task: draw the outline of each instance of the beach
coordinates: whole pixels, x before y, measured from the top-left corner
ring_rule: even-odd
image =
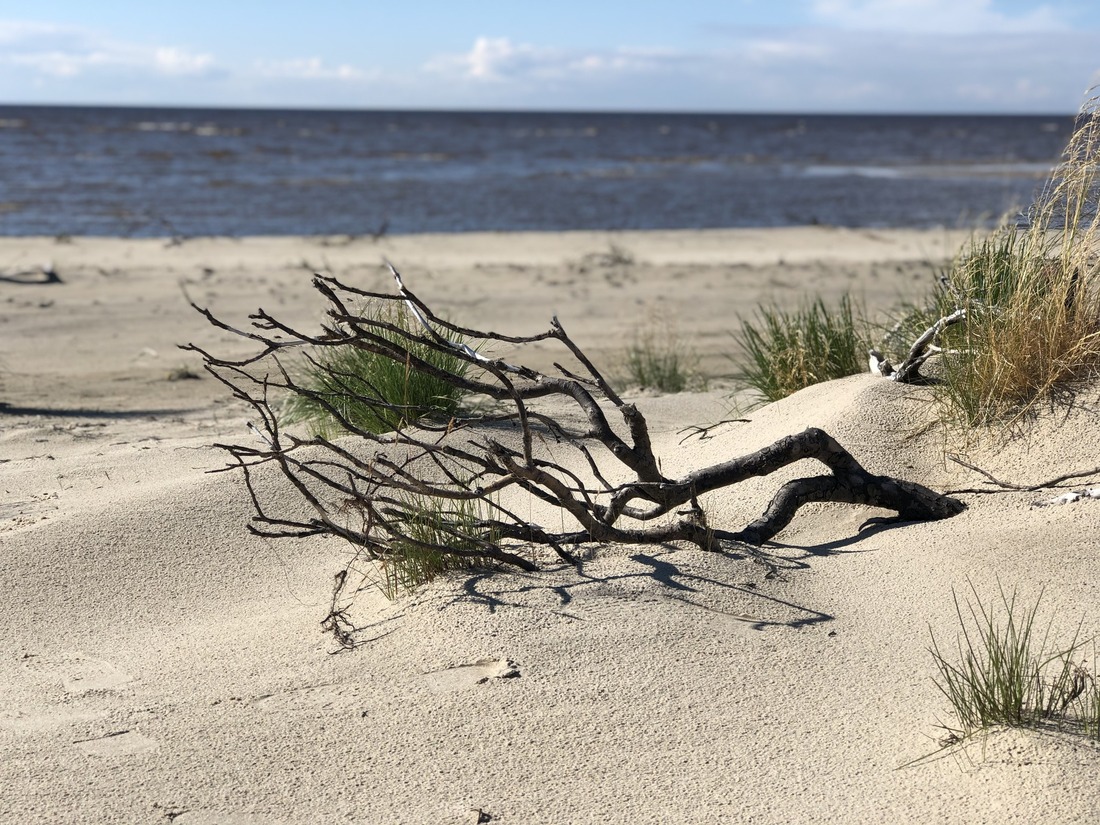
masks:
[[[353,602],[359,647],[343,652],[319,626],[352,548],[332,538],[266,540],[247,533],[252,504],[215,443],[246,441],[251,411],[178,345],[192,343],[220,355],[244,356],[249,342],[208,324],[191,302],[242,328],[259,307],[300,328],[318,328],[324,307],[310,280],[319,271],[362,289],[393,291],[389,261],[419,297],[456,323],[517,336],[543,332],[555,316],[589,356],[615,376],[629,342],[647,329],[675,335],[695,352],[709,389],[672,395],[635,392],[668,475],[748,452],[811,426],[827,430],[873,473],[897,475],[943,491],[983,488],[983,477],[944,458],[950,448],[995,477],[1025,486],[1100,464],[1095,390],[1067,410],[1047,411],[1012,435],[948,433],[932,424],[930,392],[863,375],[809,388],[779,403],[753,409],[732,385],[737,323],[764,302],[791,309],[814,294],[833,304],[849,291],[874,315],[902,301],[921,301],[968,235],[962,231],[807,228],[229,238],[0,237],[0,552],[4,573],[0,683],[0,815],[1,822],[378,823],[743,822],[1087,822],[1100,815],[1100,746],[1062,731],[996,730],[945,753],[936,744],[951,710],[934,685],[929,632],[952,649],[959,627],[953,593],[995,599],[999,585],[1041,605],[1052,639],[1099,633],[1100,500],[1037,508],[1037,500],[1096,483],[1095,477],[1053,490],[958,494],[968,510],[946,521],[860,530],[878,510],[838,504],[811,504],[767,547],[772,563],[681,546],[599,548],[577,568],[449,575],[392,602],[367,585]],[[757,517],[790,471],[713,494],[711,518],[737,527]],[[561,354],[541,342],[500,356],[548,371]]]

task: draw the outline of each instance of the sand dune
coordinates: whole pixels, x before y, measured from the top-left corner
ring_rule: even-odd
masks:
[[[171,369],[196,365],[175,344],[239,347],[187,308],[179,282],[192,298],[238,320],[260,304],[302,325],[316,322],[319,305],[308,297],[309,268],[324,266],[361,285],[383,286],[382,255],[404,268],[413,289],[464,322],[517,332],[544,329],[552,310],[594,355],[610,360],[647,311],[667,309],[693,337],[705,364],[722,372],[731,317],[762,297],[791,303],[808,287],[831,296],[854,286],[873,306],[920,293],[935,262],[954,248],[941,233],[862,233],[818,228],[801,230],[396,238],[334,246],[311,239],[157,241],[0,239],[0,268],[8,272],[51,257],[63,284],[0,284],[4,371],[0,381],[0,553],[4,582],[0,678],[0,822],[299,823],[329,821],[435,823],[532,822],[1085,822],[1100,814],[1100,747],[1067,734],[997,731],[949,756],[901,767],[935,750],[936,721],[949,711],[931,682],[928,631],[950,641],[956,630],[951,588],[994,596],[998,581],[1031,600],[1042,590],[1053,633],[1096,632],[1100,500],[1035,509],[1046,493],[960,494],[970,508],[950,521],[859,531],[874,510],[836,505],[808,506],[766,551],[768,561],[667,546],[594,550],[577,569],[448,577],[392,604],[369,588],[355,602],[361,647],[342,654],[318,626],[350,548],[334,540],[266,541],[248,535],[244,490],[211,443],[246,438],[244,410],[212,379],[168,381]],[[681,428],[728,418],[728,390],[641,398],[667,473],[746,452],[810,425],[825,428],[873,472],[901,475],[941,489],[981,488],[981,477],[944,459],[944,432],[927,426],[930,402],[923,391],[861,376],[815,387],[686,441]],[[1095,392],[1071,411],[1045,415],[1012,440],[985,437],[964,447],[970,460],[1002,479],[1026,484],[1100,464]],[[783,479],[777,475],[710,496],[711,521],[735,527],[756,516]],[[630,253],[632,265],[600,257],[614,248]]]

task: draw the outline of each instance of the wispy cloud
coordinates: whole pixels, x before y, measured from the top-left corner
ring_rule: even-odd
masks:
[[[469,51],[461,54],[443,54],[430,59],[423,69],[429,73],[444,76],[457,76],[463,79],[488,83],[497,83],[529,76],[537,76],[548,71],[555,73],[565,65],[566,57],[561,50],[522,43],[518,44],[506,37],[482,37],[477,38]]]
[[[316,56],[229,62],[209,52],[171,43],[137,43],[92,28],[23,21],[0,21],[0,94],[16,100],[24,90],[37,90],[41,99],[67,101],[90,97],[97,101],[173,103],[207,100],[212,103],[265,103],[349,105],[349,100],[340,98],[340,89],[363,89],[382,74],[346,63],[332,63]]]
[[[263,77],[305,80],[361,81],[374,77],[377,73],[368,72],[348,64],[332,65],[326,63],[321,57],[310,57],[277,61],[265,60],[257,61],[254,65],[255,72]]]
[[[467,53],[440,55],[426,64],[426,71],[465,88],[480,87],[500,101],[590,99],[598,105],[638,105],[639,90],[649,91],[652,108],[695,108],[786,111],[1073,111],[1087,85],[1099,79],[1093,45],[1097,33],[1070,30],[1045,7],[1015,18],[996,12],[986,0],[817,0],[814,13],[831,24],[762,30],[727,27],[706,53],[660,49],[563,50],[501,37],[478,37]],[[932,18],[948,12],[963,16],[950,37],[916,24],[925,15]],[[887,36],[876,27],[863,27],[865,15],[897,29]]]
[[[147,71],[170,76],[198,76],[215,72],[218,68],[212,55],[169,45],[143,45],[116,40],[90,29],[42,23],[14,21],[0,21],[0,64],[23,67],[47,76],[69,78],[93,72],[114,71]]]
[[[1015,14],[995,9],[992,0],[814,0],[811,7],[812,13],[818,22],[849,29],[912,33],[922,32],[939,35],[972,34],[994,35],[1008,33],[1033,33],[1045,31],[1066,31],[1072,27],[1058,10],[1047,4],[1019,11]]]
[[[709,24],[704,47],[666,47],[657,42],[642,46],[612,42],[604,47],[577,48],[496,34],[471,34],[469,48],[378,66],[316,56],[325,53],[309,45],[306,55],[216,54],[211,50],[173,42],[133,42],[93,28],[24,21],[0,21],[0,99],[10,100],[294,105],[650,109],[729,111],[989,111],[1073,111],[1086,87],[1100,81],[1095,45],[1100,32],[1071,25],[1071,7],[1048,4],[1026,8],[980,0],[805,0],[801,24],[766,28]]]
[[[492,84],[516,83],[550,79],[579,81],[596,76],[629,73],[643,74],[669,71],[695,59],[671,49],[622,47],[603,50],[580,51],[539,46],[527,43],[517,43],[506,37],[478,37],[469,52],[440,55],[428,61],[424,68],[429,74],[458,76],[464,80]]]

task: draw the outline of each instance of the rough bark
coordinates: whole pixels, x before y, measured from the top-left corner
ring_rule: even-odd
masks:
[[[360,290],[330,277],[315,276],[314,285],[328,303],[327,320],[318,334],[293,329],[262,310],[251,316],[251,329],[236,329],[196,306],[211,324],[255,342],[258,352],[242,359],[223,359],[192,345],[185,347],[202,355],[207,369],[256,413],[254,445],[222,444],[242,473],[256,514],[249,529],[263,536],[339,535],[377,559],[393,558],[416,548],[535,570],[531,546],[550,546],[562,560],[572,561],[571,547],[586,542],[649,544],[682,541],[713,550],[730,541],[758,545],[778,534],[805,502],[831,501],[893,509],[902,520],[924,521],[946,518],[963,510],[963,503],[911,482],[870,473],[825,431],[812,428],[754,452],[670,478],[663,473],[641,408],[623,401],[554,317],[548,331],[526,338],[468,329],[441,319],[405,287],[396,271],[397,295]],[[381,436],[356,426],[329,397],[301,383],[283,357],[290,351],[356,346],[446,381],[483,405],[470,405],[446,421],[421,418]],[[735,531],[710,525],[699,497],[806,459],[818,460],[827,472],[783,484],[763,514]],[[323,405],[350,435],[351,440],[304,436],[281,426],[275,400],[288,393],[304,395]],[[315,513],[311,518],[290,518],[269,511],[254,477],[258,465],[274,464]],[[571,361],[552,375],[483,355],[496,344],[522,345],[551,339],[561,345]],[[519,493],[564,510],[571,525],[556,532],[532,523],[500,502]],[[364,302],[402,302],[419,323],[413,332],[349,307]],[[468,361],[473,368],[463,377],[440,369],[409,351],[412,341]],[[569,402],[585,422],[580,431],[549,411],[541,401],[554,397]],[[427,506],[438,529],[429,539],[413,527]],[[580,458],[572,463],[553,458],[563,447]],[[628,469],[631,481],[612,484],[605,479],[620,475]],[[360,399],[392,410],[394,403],[379,399]],[[516,439],[500,436],[509,427]],[[448,340],[461,335],[467,344]]]

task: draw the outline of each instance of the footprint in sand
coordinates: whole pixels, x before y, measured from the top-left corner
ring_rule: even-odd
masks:
[[[350,706],[355,702],[355,687],[335,683],[327,683],[316,685],[309,685],[274,693],[255,696],[248,700],[248,704],[259,706],[271,710],[282,710],[288,708],[324,708]]]
[[[484,659],[468,664],[462,664],[425,673],[424,676],[430,689],[436,692],[448,692],[487,682],[491,679],[510,679],[520,677],[520,672],[515,663],[507,659]]]
[[[89,755],[100,757],[114,757],[135,755],[154,752],[159,750],[159,744],[156,740],[133,731],[126,730],[110,733],[93,738],[78,740],[74,743],[80,750]]]
[[[66,659],[62,667],[62,683],[65,690],[72,694],[84,694],[89,692],[114,690],[131,681],[133,677],[107,661],[88,657],[79,656]]]
[[[26,664],[29,670],[36,674],[38,679],[46,678],[56,682],[58,679],[67,693],[74,695],[82,695],[94,692],[115,690],[132,681],[133,677],[108,661],[79,654],[56,655],[35,655],[26,659]]]

